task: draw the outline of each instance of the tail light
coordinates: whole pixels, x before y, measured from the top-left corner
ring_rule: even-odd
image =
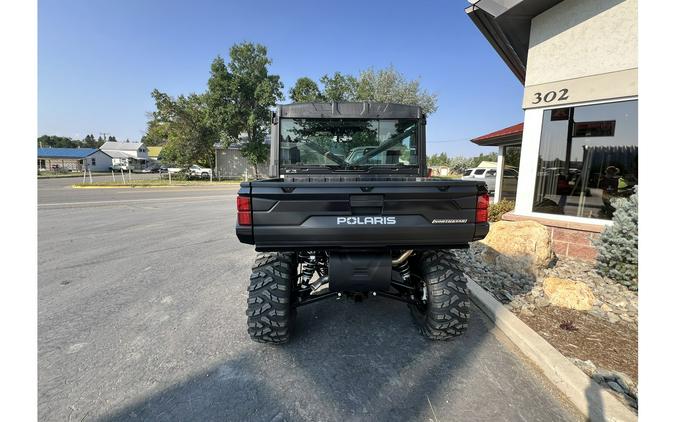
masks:
[[[250,226],[252,223],[251,202],[251,198],[247,196],[237,196],[238,224],[244,226]]]
[[[476,223],[486,223],[488,220],[489,193],[480,193],[477,197],[475,220]]]

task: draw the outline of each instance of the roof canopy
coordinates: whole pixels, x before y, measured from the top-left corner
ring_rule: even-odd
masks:
[[[37,155],[41,158],[63,158],[80,159],[85,158],[97,151],[97,149],[93,148],[38,148]]]
[[[297,103],[278,106],[278,112],[280,117],[291,118],[346,118],[369,119],[382,119],[386,118],[391,119],[408,118],[415,119],[422,118],[423,114],[420,106],[389,103],[367,102],[334,102],[330,103],[315,102],[311,103]]]
[[[532,18],[561,2],[563,0],[470,0],[471,6],[465,9],[466,13],[520,81],[524,83],[525,79],[531,22]]]
[[[471,142],[481,146],[499,146],[522,143],[523,123],[519,123],[515,125],[472,139]]]
[[[135,151],[144,144],[143,143],[135,142],[116,142],[106,141],[100,148],[101,150],[106,151],[112,150],[131,151]]]

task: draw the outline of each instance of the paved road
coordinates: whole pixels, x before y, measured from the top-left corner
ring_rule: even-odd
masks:
[[[63,180],[39,181],[39,380],[39,419],[46,421],[98,420],[103,421],[153,420],[354,421],[436,420],[441,421],[572,421],[581,419],[475,308],[468,333],[454,342],[428,342],[417,333],[404,305],[376,297],[362,303],[327,301],[300,308],[293,342],[280,348],[249,342],[244,312],[249,268],[254,256],[253,248],[239,244],[233,234],[235,185],[212,188],[71,190]]]

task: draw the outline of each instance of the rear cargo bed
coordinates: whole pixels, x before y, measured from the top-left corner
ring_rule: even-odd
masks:
[[[478,238],[484,237],[488,229],[487,223],[475,224],[476,199],[478,194],[486,191],[485,183],[427,178],[398,178],[402,180],[368,180],[348,181],[341,177],[319,177],[308,181],[276,179],[242,183],[238,195],[251,197],[252,226],[237,225],[237,235],[242,242],[256,245],[257,250],[368,248],[424,248],[461,247]]]

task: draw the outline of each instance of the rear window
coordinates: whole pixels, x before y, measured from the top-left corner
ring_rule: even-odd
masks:
[[[496,170],[490,170],[488,171],[487,171],[486,175],[489,176],[495,176],[496,174]]]
[[[472,175],[471,174],[473,170],[474,169],[467,169],[469,170],[465,170],[463,175],[466,176]]]
[[[485,171],[485,169],[476,169],[474,173],[476,175],[482,175]]]

